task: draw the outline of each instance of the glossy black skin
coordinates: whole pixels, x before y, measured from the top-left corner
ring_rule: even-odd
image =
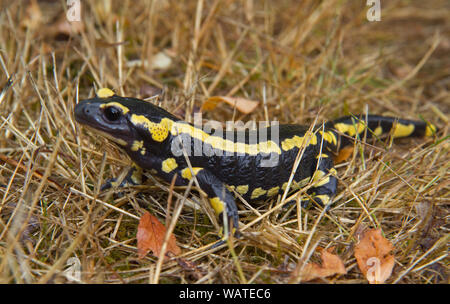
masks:
[[[139,125],[133,124],[130,119],[132,114],[142,115],[151,121],[157,123],[166,118],[178,122],[182,121],[163,109],[147,102],[138,99],[120,97],[115,95],[107,98],[94,98],[81,101],[75,108],[75,117],[78,122],[108,134],[123,141],[119,145],[140,168],[156,170],[157,175],[169,182],[177,174],[176,185],[187,185],[188,181],[181,177],[181,170],[189,167],[185,155],[173,154],[173,144],[178,138],[170,134],[164,141],[158,142],[153,140],[148,130]],[[280,186],[289,180],[296,158],[300,151],[296,147],[288,151],[284,151],[280,148],[282,152],[275,166],[265,167],[261,165],[263,159],[267,159],[268,155],[242,155],[230,154],[212,155],[205,151],[214,151],[210,146],[192,138],[191,143],[191,149],[185,149],[188,153],[195,150],[199,145],[203,147],[201,155],[188,155],[191,166],[204,168],[196,176],[201,189],[211,198],[218,197],[225,203],[228,218],[233,221],[234,227],[238,228],[238,216],[234,196],[224,185],[233,186],[248,185],[250,190],[242,197],[248,201],[267,199],[265,195],[252,199],[251,195],[253,190],[257,188],[270,189],[274,187],[280,187],[279,194],[284,193]],[[316,132],[317,144],[306,146],[299,165],[294,177],[294,181],[299,181],[313,176],[314,172],[318,169],[328,174],[333,167],[332,155],[345,145],[353,144],[354,139],[338,132],[333,129],[333,125],[337,123],[344,123],[354,125],[355,117],[348,116],[319,126],[314,131],[331,131],[336,137],[338,144],[332,144],[325,140]],[[403,120],[387,117],[370,115],[361,117],[362,121],[367,119],[368,128],[373,130],[381,126],[384,134],[389,133],[396,121],[405,124],[413,123],[415,128],[411,136],[424,136],[426,124],[422,122]],[[298,125],[279,125],[279,143],[294,136],[303,136],[309,128]],[[112,102],[117,102],[128,108],[129,112],[112,121],[107,118],[101,105]],[[330,176],[330,181],[326,184],[319,187],[313,187],[307,192],[312,195],[326,195],[331,200],[336,193],[337,181],[334,176]],[[169,158],[175,158],[178,167],[170,173],[164,172],[161,167],[162,162]],[[146,151],[144,155],[138,151],[133,151],[130,147],[135,140],[142,140]],[[250,137],[248,129],[243,137],[238,131],[233,131],[233,138],[242,140],[248,143]],[[372,138],[372,132],[360,133],[359,138]],[[216,130],[204,131],[210,134],[217,135]],[[321,159],[322,153],[330,156]],[[321,200],[317,198],[316,203],[323,204]],[[270,139],[270,128],[266,133]],[[231,138],[224,133],[223,138]]]
[[[174,138],[171,134],[164,142],[160,143],[153,141],[147,131],[131,123],[129,118],[130,114],[144,115],[153,121],[159,122],[164,116],[175,121],[181,121],[163,109],[138,99],[114,96],[107,99],[95,98],[81,101],[75,108],[75,117],[78,122],[104,132],[112,134],[127,142],[127,146],[121,146],[138,166],[144,169],[155,169],[160,176],[169,181],[173,178],[173,173],[167,174],[161,170],[161,162],[168,158],[174,158],[178,164],[179,168],[184,168],[188,167],[185,156],[174,155],[171,148]],[[189,160],[193,167],[201,167],[210,171],[223,183],[227,185],[249,185],[249,191],[243,197],[249,201],[254,201],[251,197],[251,190],[260,187],[265,189],[279,186],[288,180],[299,149],[295,148],[289,151],[283,151],[276,166],[270,167],[264,167],[260,165],[261,161],[270,157],[269,155],[229,155],[225,152],[221,154],[210,146],[202,143],[193,137],[190,149],[186,148],[186,152],[194,151],[195,147],[202,146],[202,156],[190,155]],[[316,168],[317,162],[316,157],[321,149],[320,145],[308,146],[305,151],[295,176],[295,180],[301,180],[312,175]],[[108,121],[100,107],[101,104],[118,101],[131,111],[116,121]],[[308,130],[305,126],[291,125],[279,125],[279,142],[296,135],[301,136]],[[234,131],[232,136],[224,132],[223,137],[227,138],[244,139],[244,143],[249,143],[249,138],[260,138],[259,132],[256,136],[247,130],[242,136],[242,132]],[[144,155],[129,148],[134,140],[143,140],[148,153]],[[270,141],[272,133],[269,128],[264,133]],[[323,152],[327,147],[327,142],[323,141]],[[208,133],[217,135],[216,130],[212,130]],[[214,151],[212,156],[205,151]],[[265,197],[260,197],[255,200],[260,200]],[[319,142],[321,137],[317,134]]]

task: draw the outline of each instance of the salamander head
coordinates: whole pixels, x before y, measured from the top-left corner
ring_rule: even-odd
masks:
[[[117,96],[112,90],[104,88],[99,90],[96,97],[81,101],[75,106],[74,113],[76,121],[93,129],[97,132],[122,146],[128,146],[130,147],[138,141],[144,141],[150,144],[153,142],[160,143],[164,141],[168,136],[170,131],[171,123],[177,119],[168,112],[161,108],[148,102],[139,99]]]

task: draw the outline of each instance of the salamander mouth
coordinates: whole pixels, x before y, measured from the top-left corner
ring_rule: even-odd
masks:
[[[89,124],[85,124],[84,127],[86,127],[86,128],[94,133],[106,138],[120,145],[121,146],[127,146],[127,142],[125,140],[112,136],[111,134],[96,127],[95,129],[94,127],[87,125]]]
[[[79,114],[80,113],[75,112],[75,115],[74,116],[76,121],[81,124],[87,126],[91,125],[90,124],[90,121],[86,119],[85,118],[84,116]]]

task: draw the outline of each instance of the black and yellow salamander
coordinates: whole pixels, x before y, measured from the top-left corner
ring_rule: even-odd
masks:
[[[341,118],[319,126],[312,130],[300,125],[288,124],[275,126],[266,127],[253,131],[228,131],[221,134],[212,129],[202,128],[179,119],[165,110],[148,102],[134,98],[116,96],[112,90],[104,88],[99,90],[96,97],[79,102],[75,108],[75,118],[79,123],[89,126],[117,144],[127,153],[134,163],[121,186],[128,184],[140,184],[142,169],[149,170],[170,183],[176,174],[175,185],[184,186],[195,176],[199,186],[207,196],[219,219],[227,219],[225,227],[235,227],[225,231],[238,230],[238,210],[236,206],[234,193],[237,193],[249,202],[261,200],[281,194],[286,190],[297,190],[311,182],[305,202],[312,201],[326,207],[330,205],[337,190],[337,179],[332,156],[342,147],[353,145],[355,138],[360,139],[375,137],[388,134],[395,138],[414,136],[432,136],[436,131],[436,127],[428,123],[373,115],[351,116]],[[298,156],[299,161],[292,179],[289,181]],[[105,187],[111,186],[111,180]]]

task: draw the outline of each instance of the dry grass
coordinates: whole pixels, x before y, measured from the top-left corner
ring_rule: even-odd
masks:
[[[82,281],[91,283],[146,282],[261,283],[286,283],[298,260],[317,260],[314,248],[335,246],[348,271],[346,275],[327,278],[320,282],[345,283],[366,283],[353,258],[354,234],[360,227],[379,227],[395,247],[396,266],[388,283],[448,283],[449,143],[447,133],[450,102],[450,22],[448,1],[382,1],[382,22],[367,22],[365,1],[230,1],[135,1],[82,1],[82,28],[71,35],[63,33],[64,1],[6,1],[0,14],[0,87],[5,87],[9,76],[14,74],[14,85],[1,97],[0,112],[0,194],[0,282],[68,282],[63,272],[70,258],[77,257],[81,261]],[[326,214],[317,208],[287,211],[274,200],[253,208],[240,203],[244,236],[232,252],[228,247],[209,251],[202,248],[214,240],[216,229],[203,211],[193,207],[200,200],[195,192],[188,195],[174,231],[185,259],[197,264],[196,270],[188,271],[173,260],[164,264],[159,272],[155,258],[137,259],[135,236],[139,217],[146,209],[163,220],[171,217],[185,190],[175,189],[169,214],[166,208],[171,185],[151,178],[144,189],[128,189],[123,197],[114,199],[111,192],[99,192],[99,187],[106,178],[126,172],[129,161],[114,145],[77,125],[71,114],[77,100],[92,96],[95,87],[110,87],[120,94],[145,98],[152,96],[156,88],[164,89],[161,106],[189,120],[206,98],[212,95],[232,95],[262,101],[264,89],[266,102],[250,115],[235,113],[226,104],[204,114],[205,118],[223,121],[276,119],[284,123],[310,124],[354,112],[370,112],[431,121],[442,129],[436,139],[411,139],[358,146],[353,158],[338,166],[339,192],[333,207]],[[151,67],[152,57],[163,50],[173,61],[169,69],[157,70]]]

